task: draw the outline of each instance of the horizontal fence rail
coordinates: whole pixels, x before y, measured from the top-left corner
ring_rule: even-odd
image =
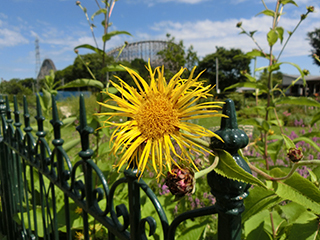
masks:
[[[217,200],[215,205],[188,211],[180,215],[169,223],[165,212],[154,192],[143,179],[139,179],[136,170],[130,168],[124,171],[123,177],[115,181],[112,186],[108,186],[108,180],[92,159],[93,151],[90,147],[89,136],[94,131],[87,123],[84,98],[81,94],[80,98],[79,125],[76,129],[80,133],[81,149],[78,161],[71,161],[63,147],[64,141],[61,137],[61,128],[63,124],[59,117],[55,99],[52,95],[52,118],[50,122],[53,130],[52,150],[46,139],[46,133],[44,123],[45,119],[42,113],[39,95],[37,98],[36,114],[37,128],[34,137],[32,133],[33,129],[30,124],[30,116],[26,99],[23,99],[23,114],[19,112],[17,100],[15,97],[12,112],[8,98],[0,98],[0,116],[2,124],[0,135],[0,194],[1,200],[0,223],[1,231],[9,240],[24,239],[74,239],[75,234],[82,234],[82,239],[89,240],[91,235],[96,231],[95,225],[98,223],[106,228],[108,239],[130,239],[135,240],[146,239],[155,234],[156,229],[160,228],[164,239],[173,240],[176,229],[183,221],[197,217],[218,213],[219,219],[219,239],[241,239],[241,214],[244,210],[243,203],[243,198],[247,196],[249,185],[224,178],[213,171],[207,176],[211,191]],[[237,129],[234,106],[232,101],[227,101],[224,107],[223,113],[229,116],[229,120],[223,120],[220,129],[216,133],[220,135],[235,133],[229,129]],[[231,153],[238,164],[243,167],[241,158],[236,151],[247,144],[245,139],[241,143],[221,145],[213,140],[211,146],[224,149]],[[142,217],[142,193],[154,207],[157,216]],[[124,189],[127,193],[127,203],[114,202],[118,193]],[[79,220],[82,225],[80,229],[71,228]],[[158,227],[155,218],[159,219],[160,225]],[[242,130],[242,138],[247,137]],[[23,125],[19,117],[23,116]],[[244,170],[251,171],[244,166]],[[81,215],[80,221],[78,215]]]

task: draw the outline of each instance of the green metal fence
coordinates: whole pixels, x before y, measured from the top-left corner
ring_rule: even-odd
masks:
[[[218,213],[218,238],[222,240],[241,239],[241,214],[244,210],[243,199],[247,196],[249,185],[224,178],[213,171],[207,175],[211,191],[216,198],[216,204],[202,208],[188,211],[180,215],[169,224],[163,208],[156,196],[143,179],[138,180],[135,169],[124,170],[124,176],[109,187],[108,181],[92,159],[93,152],[89,146],[89,136],[94,130],[87,125],[86,112],[83,96],[80,96],[80,125],[76,128],[80,135],[82,150],[78,153],[81,159],[73,164],[63,148],[64,141],[61,137],[61,129],[62,123],[59,119],[57,108],[54,97],[52,97],[52,118],[50,122],[53,127],[54,139],[52,143],[54,147],[50,149],[44,129],[44,118],[41,110],[39,98],[37,98],[37,113],[35,117],[37,122],[36,139],[32,134],[32,128],[30,122],[31,117],[28,111],[28,107],[25,97],[23,104],[23,115],[20,114],[16,98],[14,98],[14,108],[12,112],[8,99],[0,98],[0,116],[2,124],[0,135],[0,195],[1,199],[0,224],[1,233],[9,240],[24,239],[73,239],[74,234],[71,228],[74,211],[70,211],[76,207],[82,216],[83,238],[89,240],[91,232],[89,221],[93,218],[108,229],[108,239],[131,239],[136,240],[152,238],[156,228],[160,228],[163,233],[164,239],[173,240],[175,235],[176,228],[185,220]],[[232,154],[237,163],[247,171],[251,172],[241,157],[237,154],[237,150],[247,144],[248,139],[245,133],[237,128],[234,106],[232,100],[227,100],[222,112],[230,117],[221,121],[221,128],[216,133],[224,138],[225,144],[212,140],[212,148],[223,148]],[[161,227],[156,225],[155,216],[141,217],[141,195],[142,191],[153,204],[161,223]],[[114,206],[114,199],[117,189],[122,188],[126,184],[128,191],[128,203]],[[99,179],[102,187],[96,188],[94,182],[94,177]],[[75,176],[80,171],[83,175],[81,179]],[[23,116],[24,125],[19,117]],[[64,231],[59,231],[63,225]]]

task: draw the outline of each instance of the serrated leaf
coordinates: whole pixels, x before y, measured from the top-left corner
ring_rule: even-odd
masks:
[[[231,155],[227,152],[223,150],[215,150],[218,152],[219,158],[219,162],[218,166],[214,169],[215,172],[225,177],[238,181],[245,182],[250,184],[257,185],[261,187],[266,188],[265,184],[258,179],[253,176],[249,173],[244,170],[239,166],[237,164]]]
[[[283,181],[273,181],[273,187],[275,192],[278,196],[292,201],[298,203],[303,206],[307,208],[312,210],[316,214],[320,214],[320,192],[318,188],[312,183],[297,173],[294,173],[291,177]],[[275,177],[282,177],[287,175],[286,173],[278,168],[273,168],[270,172],[271,175]]]
[[[97,80],[91,79],[79,79],[69,82],[66,84],[57,88],[58,89],[70,88],[79,87],[95,87],[101,90],[105,87],[104,86],[103,83]]]
[[[266,209],[269,209],[274,206],[283,201],[283,199],[276,195],[272,190],[260,188],[254,187],[256,188],[250,189],[250,193],[248,197],[244,200],[245,207],[245,211],[242,215],[242,223],[244,223],[248,219],[258,213]]]
[[[277,41],[279,36],[278,37],[278,33],[274,30],[272,29],[268,32],[267,36],[267,40],[269,44],[269,46],[273,46]]]

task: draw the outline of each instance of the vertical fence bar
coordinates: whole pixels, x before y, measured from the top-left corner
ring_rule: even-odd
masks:
[[[28,222],[30,227],[29,207],[28,202],[28,197],[27,199],[28,194],[26,192],[26,199],[24,194],[25,194],[24,182],[23,176],[25,176],[25,171],[23,175],[22,170],[22,160],[24,163],[24,160],[20,157],[20,153],[21,155],[23,151],[23,134],[20,127],[21,127],[22,123],[20,121],[20,113],[18,109],[18,105],[16,96],[14,96],[14,117],[15,121],[13,125],[15,126],[15,133],[16,149],[18,154],[16,154],[16,163],[15,161],[17,171],[15,172],[17,175],[17,184],[18,194],[17,196],[19,203],[18,203],[21,220],[22,229],[21,234],[22,239],[26,239],[29,234],[30,237],[31,235],[30,228],[27,229],[29,229],[29,233],[28,235],[27,231],[25,224],[24,215],[25,210],[24,209],[26,208]],[[24,199],[26,203],[25,208],[24,207]]]
[[[43,238],[46,239],[50,239],[50,234],[47,228],[47,222],[48,212],[46,212],[47,208],[47,206],[46,202],[47,202],[45,186],[43,177],[42,173],[48,173],[47,160],[46,156],[47,154],[45,146],[46,141],[45,140],[46,133],[44,129],[43,123],[45,119],[42,113],[39,97],[37,94],[36,98],[37,104],[37,114],[35,118],[36,118],[37,122],[38,130],[36,133],[37,137],[36,157],[38,158],[40,171],[38,171],[39,181],[40,198],[41,206],[41,212],[42,214],[41,219],[43,227]],[[40,148],[40,152],[38,152],[39,150]]]
[[[8,155],[9,153],[8,148],[4,142],[9,141],[8,128],[5,116],[6,114],[6,108],[5,101],[1,96],[0,101],[0,112],[2,124],[2,136],[0,144],[1,169],[1,175],[2,199],[2,203],[5,214],[5,233],[9,239],[15,239],[15,233],[16,229],[15,224],[13,221],[13,206],[11,182],[10,178],[9,165],[10,159]]]
[[[33,129],[30,125],[30,114],[29,114],[27,101],[25,96],[23,97],[24,125],[25,125],[24,129],[23,129],[25,133],[24,140],[24,147],[26,152],[24,153],[27,158],[31,163],[35,163],[36,159],[34,157],[34,150],[36,143],[35,145],[34,139],[31,133]],[[32,220],[33,218],[34,234],[32,234],[31,239],[38,239],[38,235],[37,216],[36,211],[37,211],[35,195],[34,176],[34,169],[32,165],[28,166],[30,177],[30,193],[32,197],[31,200],[33,213]],[[24,160],[25,183],[26,197],[26,201],[28,205],[28,192],[27,171],[27,167]],[[28,213],[28,217],[31,217],[29,211]],[[33,223],[29,222],[29,226],[33,225],[31,224]],[[29,229],[31,228],[30,226]]]
[[[80,125],[76,128],[80,135],[81,141],[81,145],[82,149],[79,153],[79,155],[82,159],[83,163],[83,171],[85,175],[85,191],[87,209],[93,206],[93,189],[92,168],[87,161],[91,160],[91,156],[93,155],[93,151],[89,147],[89,134],[93,133],[93,129],[87,125],[86,113],[83,94],[81,94],[79,99],[80,103],[79,102],[80,108]],[[84,230],[84,236],[85,240],[89,240],[89,230],[88,213],[83,210]]]
[[[218,174],[214,170],[207,175],[208,184],[211,188],[211,192],[216,198],[216,207],[218,211],[218,240],[241,240],[242,229],[241,222],[241,214],[244,210],[243,200],[248,194],[248,190],[251,185],[226,178]],[[238,153],[238,149],[245,147],[248,143],[248,136],[241,130],[238,127],[234,103],[232,100],[228,99],[223,107],[223,114],[229,116],[229,118],[221,118],[221,129],[215,132],[218,135],[225,141],[223,142],[216,138],[211,138],[211,149],[223,149],[231,154],[238,165],[248,172],[251,173],[249,166],[247,164]]]

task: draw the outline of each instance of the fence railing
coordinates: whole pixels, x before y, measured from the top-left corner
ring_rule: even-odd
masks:
[[[2,124],[0,138],[0,185],[1,209],[0,223],[1,233],[10,240],[23,239],[74,239],[75,232],[72,228],[75,212],[81,215],[82,231],[82,238],[88,240],[95,229],[91,228],[92,219],[107,228],[108,239],[130,239],[134,240],[147,239],[155,233],[156,228],[161,228],[164,240],[174,240],[176,228],[185,220],[218,213],[218,238],[222,240],[241,239],[241,214],[244,209],[243,200],[248,194],[249,185],[224,178],[213,171],[208,174],[207,178],[212,193],[216,198],[216,204],[214,205],[188,211],[178,216],[169,224],[166,214],[155,194],[143,179],[138,179],[135,169],[124,170],[124,176],[109,186],[108,180],[92,159],[93,151],[90,147],[89,136],[94,130],[87,125],[86,112],[83,96],[80,96],[80,124],[77,128],[81,139],[81,150],[79,154],[81,159],[73,164],[63,148],[64,141],[61,137],[61,129],[62,123],[59,119],[57,107],[54,97],[52,97],[52,123],[54,137],[52,150],[46,140],[46,132],[44,126],[45,119],[42,113],[39,97],[37,98],[36,115],[37,127],[35,137],[31,134],[33,130],[30,124],[30,116],[26,99],[23,102],[23,115],[20,114],[16,98],[14,98],[14,108],[12,112],[8,99],[0,98],[0,116]],[[240,166],[250,173],[250,170],[243,159],[236,153],[238,149],[246,146],[248,142],[248,137],[242,130],[238,130],[235,112],[234,105],[231,100],[227,100],[222,112],[230,117],[221,120],[221,128],[216,133],[225,140],[224,144],[214,139],[211,144],[212,148],[221,148],[229,152]],[[141,195],[142,191],[152,203],[162,226],[156,226],[155,216],[141,217]],[[128,189],[127,204],[116,204],[114,200],[118,189]],[[97,188],[94,179],[98,179],[101,184]],[[19,117],[23,116],[24,125]]]

